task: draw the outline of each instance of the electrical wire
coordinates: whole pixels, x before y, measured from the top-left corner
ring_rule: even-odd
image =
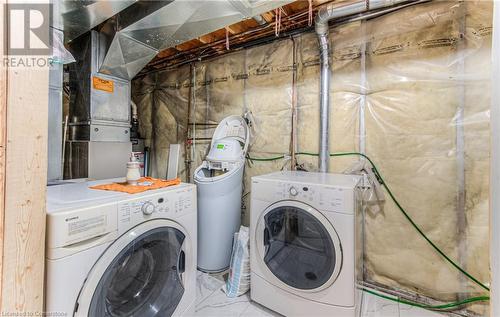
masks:
[[[365,154],[357,152],[342,152],[340,153],[334,153],[330,154],[330,157],[355,156],[359,156],[364,158],[371,164],[373,171],[381,185],[384,187],[394,203],[417,232],[429,243],[432,248],[442,256],[443,256],[446,261],[476,284],[485,290],[490,291],[489,287],[482,283],[462,268],[443,252],[422,230],[413,220],[408,214],[396,198],[384,180],[373,161]],[[284,158],[285,156],[266,158],[253,158],[247,155],[247,158],[252,161],[269,161],[278,160]],[[295,155],[315,156],[319,156],[317,153],[299,152]]]

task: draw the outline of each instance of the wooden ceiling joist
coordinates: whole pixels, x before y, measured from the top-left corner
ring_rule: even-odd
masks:
[[[158,53],[157,58],[166,58],[175,54],[179,52],[178,50],[172,47],[159,52],[159,55]]]
[[[271,23],[274,22],[274,13],[272,12],[267,12],[261,15],[264,19],[265,19],[267,23]]]
[[[187,51],[200,46],[203,44],[199,39],[193,39],[186,42],[179,44],[175,46],[175,49],[182,52],[183,51]]]
[[[273,36],[275,31],[276,15],[274,10],[261,14],[267,24],[261,25],[253,19],[247,19],[199,37],[180,44],[173,48],[169,48],[160,52],[145,68],[138,76],[141,76],[150,72],[184,63],[191,60],[197,60],[225,54],[234,49],[237,49],[246,43]],[[281,33],[288,32],[298,29],[306,29],[311,27],[309,17],[309,0],[299,0],[291,3],[282,7],[281,24]],[[317,11],[318,7],[334,1],[339,2],[344,2],[341,0],[312,0],[313,14]],[[229,43],[230,50],[227,49],[226,44],[227,39]]]
[[[201,42],[204,44],[209,44],[214,42],[218,40],[224,39],[226,35],[226,30],[224,29],[220,29],[210,33],[199,37],[200,42]]]

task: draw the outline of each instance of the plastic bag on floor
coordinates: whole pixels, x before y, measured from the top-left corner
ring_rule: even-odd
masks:
[[[225,292],[228,297],[237,297],[244,294],[250,290],[250,265],[249,242],[249,228],[241,225],[239,232],[235,233],[234,236],[232,253],[230,265],[229,275],[224,288]]]

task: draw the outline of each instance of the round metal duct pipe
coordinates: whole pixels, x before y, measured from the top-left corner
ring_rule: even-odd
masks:
[[[321,67],[320,80],[320,135],[319,158],[319,171],[327,174],[329,167],[329,109],[329,90],[331,73],[329,59],[330,52],[329,35],[329,28],[328,23],[330,20],[362,13],[372,10],[380,9],[411,1],[405,0],[366,0],[340,6],[334,3],[326,6],[319,9],[315,19],[315,29],[318,39],[320,54],[320,63]]]

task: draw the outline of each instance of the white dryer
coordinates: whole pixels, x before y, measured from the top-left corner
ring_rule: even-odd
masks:
[[[251,299],[285,316],[309,316],[352,317],[356,316],[356,266],[359,262],[355,252],[355,215],[358,204],[357,189],[360,180],[359,176],[298,172],[280,172],[252,178],[250,239],[251,255]]]
[[[46,291],[46,312],[64,313],[68,316],[170,316],[191,315],[194,310],[196,287],[197,222],[196,189],[194,185],[184,184],[134,195],[89,189],[90,186],[117,180],[96,181],[47,187]]]

